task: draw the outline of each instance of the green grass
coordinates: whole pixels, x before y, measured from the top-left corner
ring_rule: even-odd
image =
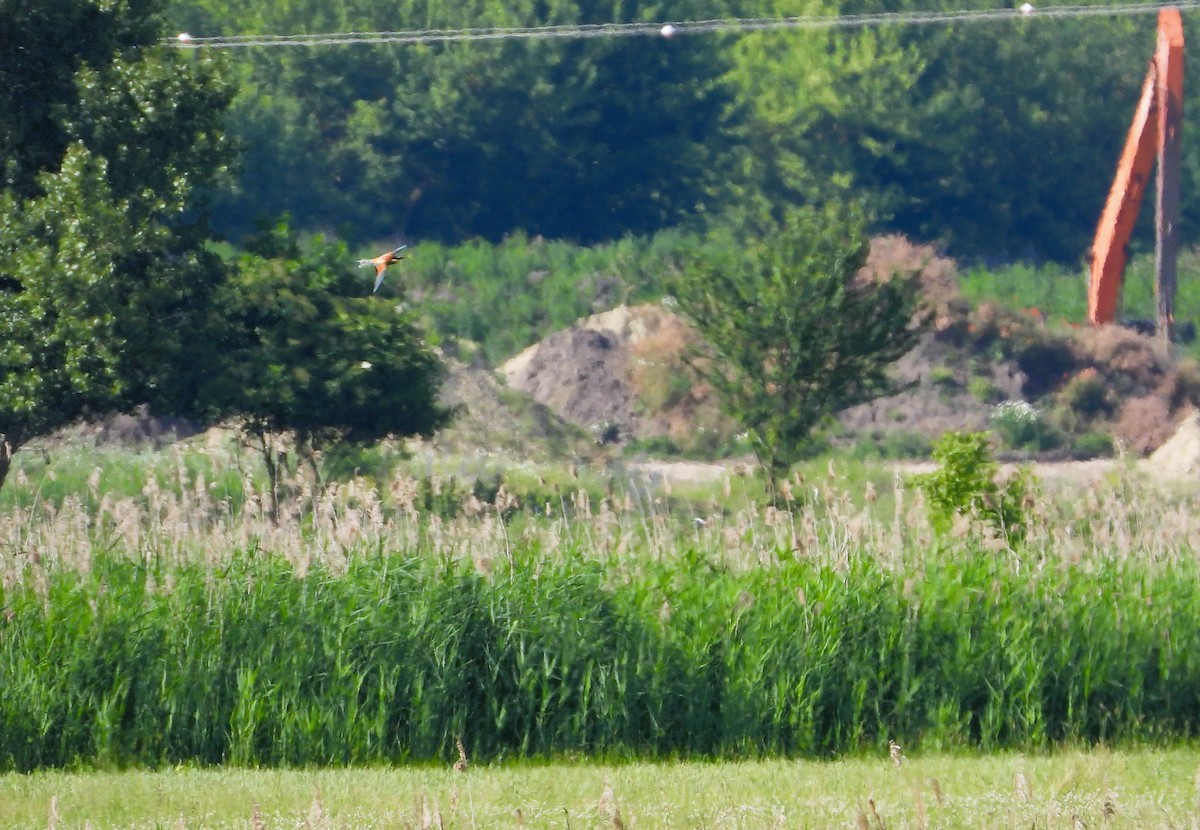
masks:
[[[55,477],[65,489],[50,503],[36,495],[53,470],[89,466],[63,449],[54,468],[13,481],[0,538],[0,769],[178,764],[345,765],[430,761],[444,757],[461,735],[478,761],[580,754],[599,759],[809,757],[881,752],[895,738],[913,750],[1037,749],[1074,744],[1189,740],[1200,730],[1200,602],[1196,598],[1194,488],[1159,488],[1124,467],[1088,484],[1046,482],[1021,508],[1028,521],[1023,543],[1005,539],[965,515],[936,530],[921,494],[885,466],[814,459],[788,480],[779,509],[756,504],[758,482],[733,475],[695,490],[638,480],[630,471],[605,481],[597,469],[511,477],[516,490],[411,474],[402,464],[388,476],[318,485],[302,478],[288,479],[278,525],[265,514],[260,481],[234,447],[207,442],[112,458],[138,486],[100,494],[78,474]],[[233,505],[206,484],[232,469],[244,484],[243,499]]]
[[[974,306],[984,302],[990,302],[1012,309],[1039,309],[1051,322],[1083,324],[1087,318],[1087,272],[1052,264],[1038,266],[1019,263],[1005,267],[992,269],[979,267],[966,269],[960,273],[959,280],[963,296]],[[1131,285],[1138,280],[1130,280]]]
[[[638,828],[815,828],[834,827],[901,828],[1092,827],[1193,827],[1199,803],[1195,782],[1200,752],[1183,748],[1170,750],[1064,752],[1046,756],[997,755],[986,757],[939,755],[910,757],[898,768],[885,755],[832,762],[768,761],[607,765],[583,761],[560,761],[545,765],[474,765],[464,774],[452,772],[448,761],[435,767],[275,771],[172,769],[159,772],[66,773],[54,772],[0,776],[1,825],[12,830],[66,828],[253,827],[402,828],[440,825],[449,828],[613,828],[618,813],[623,826]],[[58,820],[49,822],[52,801]],[[607,786],[612,798],[601,804]]]
[[[440,559],[424,551],[348,551],[338,560],[300,564],[251,550],[218,564],[146,562],[107,553],[92,555],[86,571],[32,563],[0,597],[5,614],[0,654],[0,767],[25,770],[51,766],[197,763],[279,766],[429,761],[445,755],[459,735],[480,759],[550,758],[566,753],[625,758],[821,757],[878,750],[894,738],[915,748],[1041,749],[1065,743],[1192,739],[1200,727],[1200,601],[1193,590],[1200,568],[1185,556],[1156,564],[1127,559],[1033,568],[970,542],[887,563],[868,548],[846,545],[843,562],[812,561],[800,552],[779,549],[753,566],[728,564],[691,545],[662,561],[608,555],[582,534],[553,555],[521,541],[496,560]]]
[[[106,496],[111,499],[133,498],[144,504],[158,490],[177,490],[179,481],[187,481],[192,488],[201,488],[205,499],[235,511],[243,505],[246,487],[265,477],[261,470],[261,460],[254,451],[241,448],[234,442],[222,440],[219,446],[206,446],[201,438],[159,450],[149,447],[124,447],[117,445],[84,446],[78,443],[57,442],[26,450],[16,455],[14,468],[0,493],[0,510],[61,507],[68,496],[83,501],[94,510],[99,500]]]
[[[680,231],[666,230],[650,237],[625,239],[591,247],[514,235],[497,244],[475,241],[452,247],[427,242],[415,247],[405,265],[405,279],[409,296],[419,303],[430,330],[443,337],[454,337],[478,343],[485,357],[495,366],[549,334],[587,316],[623,304],[657,300],[664,291],[664,275],[678,268],[686,258],[698,256],[721,242]]]

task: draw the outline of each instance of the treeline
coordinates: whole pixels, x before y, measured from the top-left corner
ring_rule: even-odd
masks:
[[[826,757],[888,746],[1035,750],[1066,742],[1113,743],[1195,738],[1200,674],[1195,563],[1185,555],[1170,563],[1114,557],[1075,566],[1024,569],[979,550],[940,552],[936,570],[880,564],[868,550],[850,550],[848,570],[782,556],[777,566],[730,571],[701,555],[605,566],[581,554],[550,557],[519,547],[489,575],[432,555],[353,555],[342,572],[317,565],[301,577],[284,557],[248,552],[221,569],[201,563],[168,566],[104,554],[88,570],[33,565],[24,583],[0,590],[0,771],[64,766],[186,763],[288,766],[451,760],[459,736],[475,759],[550,758],[581,751],[603,757]]]
[[[1035,15],[987,23],[772,31],[639,36],[230,50],[221,59],[239,87],[227,124],[244,151],[237,172],[215,195],[217,226],[236,239],[250,230],[257,217],[289,213],[298,229],[332,231],[356,245],[399,238],[454,243],[475,237],[497,241],[514,232],[591,244],[683,224],[764,222],[792,203],[813,203],[849,193],[865,200],[882,225],[924,241],[942,241],[959,257],[1077,261],[1086,253],[1153,47],[1155,15],[1042,19]],[[677,21],[795,14],[769,0],[676,0],[610,3],[583,0],[480,2],[465,6],[428,0],[299,0],[285,4],[259,0],[173,0],[170,25],[194,35],[278,34]],[[821,0],[804,14],[842,14],[993,7],[978,0]],[[1185,141],[1184,234],[1200,213],[1195,177],[1200,154]]]

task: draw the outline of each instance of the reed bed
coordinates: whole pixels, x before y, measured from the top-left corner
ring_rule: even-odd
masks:
[[[1195,736],[1200,705],[1200,614],[1192,494],[1164,490],[1127,473],[1030,497],[1026,540],[1013,547],[967,516],[947,534],[934,533],[919,494],[900,475],[886,494],[830,471],[795,477],[781,508],[735,507],[737,478],[700,500],[680,501],[666,489],[631,480],[513,493],[502,484],[486,495],[450,480],[419,479],[404,468],[387,478],[318,486],[300,477],[288,482],[278,516],[253,473],[230,481],[228,470],[252,470],[227,444],[172,447],[149,461],[136,491],[106,488],[103,468],[48,498],[46,480],[15,482],[38,498],[10,497],[0,537],[0,768],[180,763],[298,766],[454,759],[459,739],[475,759],[552,758],[582,753],[605,758],[828,756],[904,748],[1041,748],[1067,743],[1171,741]]]

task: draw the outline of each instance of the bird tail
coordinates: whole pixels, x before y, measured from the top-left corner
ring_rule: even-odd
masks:
[[[397,258],[400,258],[399,254],[407,248],[409,244],[405,243],[396,248],[392,251],[392,255]]]

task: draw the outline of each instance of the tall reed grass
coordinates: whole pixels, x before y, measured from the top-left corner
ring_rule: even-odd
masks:
[[[208,487],[212,469],[227,469],[226,446],[168,450],[137,494],[65,493],[59,502],[13,500],[0,530],[0,768],[199,762],[258,766],[454,760],[459,737],[474,760],[587,753],[605,757],[827,756],[901,744],[906,748],[1041,748],[1064,742],[1164,741],[1195,736],[1200,702],[1200,607],[1192,501],[1124,475],[1070,489],[1070,500],[1045,493],[1028,505],[1031,527],[1023,546],[1012,548],[966,517],[948,534],[934,534],[919,493],[901,486],[882,500],[873,489],[852,494],[839,474],[793,479],[788,509],[722,509],[726,492],[682,506],[663,491],[625,482],[598,496],[581,489],[522,506],[502,485],[486,503],[466,489],[451,517],[420,509],[423,484],[403,472],[374,486],[359,480],[323,487],[294,480],[278,526],[266,514],[261,483],[247,475],[234,502],[226,485]],[[208,452],[208,463],[186,462],[193,452]]]

